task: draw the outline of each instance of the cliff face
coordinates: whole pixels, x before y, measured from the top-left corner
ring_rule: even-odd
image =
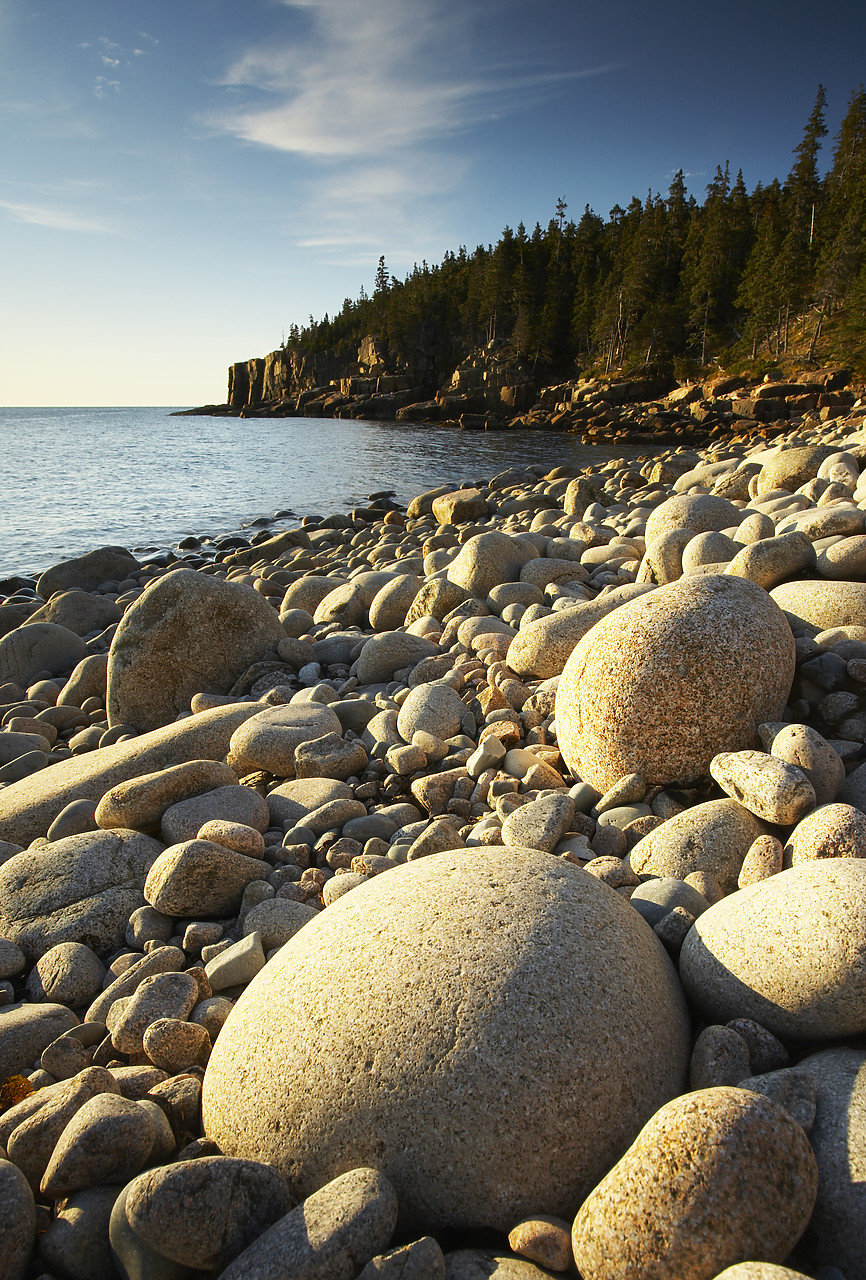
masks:
[[[261,358],[256,358],[230,365],[228,372],[228,405],[234,409],[277,403],[290,399],[311,388],[329,383],[344,376],[347,364],[351,363],[350,354],[341,352],[307,353],[300,349],[278,349]],[[354,362],[354,371],[358,372],[358,364]]]

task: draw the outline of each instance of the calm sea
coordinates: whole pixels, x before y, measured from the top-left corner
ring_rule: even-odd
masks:
[[[0,512],[0,576],[41,571],[58,561],[111,543],[134,550],[171,547],[186,535],[217,536],[240,530],[257,518],[288,510],[300,515],[344,512],[378,490],[393,489],[401,502],[432,486],[488,478],[508,466],[540,463],[547,467],[569,463],[585,466],[623,455],[622,446],[583,446],[575,437],[551,432],[470,432],[412,424],[293,418],[251,419],[170,416],[171,408],[0,408],[0,467],[4,481]],[[274,530],[296,522],[284,516]]]

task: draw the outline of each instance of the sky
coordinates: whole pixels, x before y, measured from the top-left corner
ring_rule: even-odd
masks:
[[[225,401],[227,365],[276,349],[291,324],[321,318],[372,285],[380,253],[396,276],[461,246],[495,243],[505,225],[548,223],[561,196],[576,220],[588,203],[599,215],[651,190],[665,193],[678,168],[699,200],[719,163],[742,169],[748,188],[786,175],[821,82],[828,94],[826,160],[850,95],[866,77],[866,4],[859,0],[731,0],[715,5],[686,0],[307,0],[0,0],[0,405],[193,405]]]

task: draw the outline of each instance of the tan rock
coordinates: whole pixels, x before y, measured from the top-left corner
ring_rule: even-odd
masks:
[[[622,605],[654,589],[651,583],[639,584],[628,584],[592,601],[578,603],[574,607],[553,613],[532,623],[519,631],[509,648],[506,659],[510,669],[520,676],[546,679],[561,673],[579,640],[588,633],[595,624]]]
[[[742,889],[719,902],[701,915],[687,937],[680,955],[680,977],[696,1008],[710,1021],[725,1022],[735,1018],[750,1018],[784,1040],[819,1042],[866,1031],[866,859],[835,858],[806,863]]]
[[[220,786],[236,783],[237,777],[227,764],[210,760],[191,760],[171,767],[132,779],[109,790],[101,799],[96,810],[96,822],[103,829],[119,827],[146,829],[157,825],[165,810],[176,802]]]
[[[431,1226],[489,1225],[505,1231],[537,1209],[569,1214],[656,1105],[682,1088],[688,1054],[687,1017],[673,969],[650,929],[617,894],[577,868],[537,851],[497,847],[444,853],[398,867],[343,896],[290,940],[241,997],[214,1046],[203,1088],[204,1129],[225,1153],[267,1160],[283,1170],[299,1195],[329,1179],[332,1168],[362,1161],[369,1151],[396,1187],[406,1234]],[[377,976],[354,1001],[344,975],[367,964],[374,944]],[[501,1124],[501,1091],[507,1090],[509,1123]],[[346,1109],[346,1081],[351,1080],[352,1106]]]
[[[670,818],[642,838],[630,851],[629,860],[632,869],[639,874],[649,874],[683,880],[694,872],[710,873],[727,893],[734,891],[747,852],[757,839],[765,834],[765,826],[756,816],[732,799],[723,799],[694,806]]]
[[[866,814],[851,805],[840,803],[825,805],[803,818],[792,831],[784,848],[785,867],[797,866],[814,859],[833,858],[866,858]]]
[[[797,822],[815,807],[816,799],[812,784],[801,769],[770,754],[758,751],[719,752],[710,763],[711,776],[727,794],[765,821],[782,826],[789,826]]]
[[[811,627],[818,630],[851,625],[866,626],[866,582],[843,582],[821,579],[784,582],[770,592],[771,597],[784,612],[793,626],[800,629]]]
[[[579,1209],[571,1234],[576,1265],[585,1280],[707,1280],[728,1265],[751,1255],[782,1262],[802,1234],[814,1206],[818,1177],[814,1156],[802,1128],[780,1107],[768,1098],[733,1087],[703,1089],[675,1099],[655,1114],[629,1149]]]
[[[654,508],[647,520],[645,536],[647,546],[661,535],[672,530],[688,529],[698,533],[709,531],[718,531],[737,525],[740,518],[739,510],[733,503],[714,495],[704,494],[674,495]]]

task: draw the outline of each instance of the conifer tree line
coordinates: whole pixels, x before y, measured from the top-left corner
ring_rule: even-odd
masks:
[[[537,374],[571,376],[577,371],[664,369],[683,376],[715,360],[813,358],[823,330],[832,325],[838,346],[862,361],[866,339],[866,93],[862,85],[851,97],[827,164],[820,164],[825,136],[826,91],[820,86],[787,178],[748,191],[741,170],[732,177],[729,165],[718,166],[701,204],[688,193],[682,171],[676,172],[665,196],[653,192],[611,210],[607,222],[587,206],[575,222],[561,197],[547,226],[505,228],[497,244],[448,252],[439,265],[417,264],[403,280],[391,275],[381,256],[372,294],[345,301],[339,315],[291,329],[285,346],[350,352],[367,333],[385,341],[395,362],[438,380],[471,350],[492,341],[508,348]]]

